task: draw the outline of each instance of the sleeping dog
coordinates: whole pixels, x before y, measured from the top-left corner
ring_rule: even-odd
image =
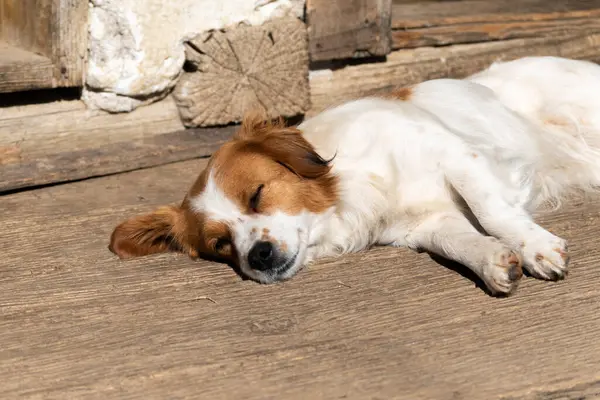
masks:
[[[266,284],[288,279],[313,260],[363,250],[375,245],[404,246],[433,253],[463,264],[477,274],[493,294],[513,293],[525,269],[536,278],[558,281],[566,276],[569,259],[566,241],[535,223],[529,213],[547,206],[559,206],[561,199],[575,191],[592,191],[600,185],[600,67],[589,62],[550,57],[529,57],[493,65],[486,70],[462,80],[438,79],[403,88],[385,96],[363,98],[329,109],[293,128],[278,121],[267,121],[258,114],[247,115],[234,138],[215,152],[179,206],[164,206],[153,212],[124,221],[113,231],[110,247],[121,259],[166,251],[180,251],[195,257],[215,258],[237,265],[243,274]]]

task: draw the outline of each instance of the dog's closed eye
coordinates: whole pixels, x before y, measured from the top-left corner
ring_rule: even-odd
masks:
[[[228,249],[231,245],[231,241],[229,239],[225,238],[221,238],[217,239],[214,245],[214,249],[217,253],[222,254],[228,251]]]
[[[260,203],[262,191],[264,187],[264,184],[260,184],[252,196],[249,201],[249,206],[250,208],[253,212],[257,212]]]

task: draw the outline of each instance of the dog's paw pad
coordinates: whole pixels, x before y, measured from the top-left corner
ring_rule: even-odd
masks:
[[[495,295],[507,295],[513,293],[517,287],[520,279],[523,275],[521,259],[518,254],[507,248],[505,248],[493,254],[489,263],[485,268],[483,278],[489,290]]]
[[[568,266],[570,259],[567,243],[565,240],[555,237],[553,239],[542,243],[533,242],[523,248],[524,262],[524,266],[531,275],[539,279],[556,281],[564,279],[568,274]]]

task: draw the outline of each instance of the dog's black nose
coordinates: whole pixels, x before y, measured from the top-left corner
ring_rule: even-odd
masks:
[[[275,260],[275,250],[273,244],[269,242],[265,241],[261,241],[256,243],[251,249],[248,256],[248,261],[251,268],[257,270],[263,271],[268,270],[272,268]]]

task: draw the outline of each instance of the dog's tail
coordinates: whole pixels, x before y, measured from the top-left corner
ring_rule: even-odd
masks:
[[[586,121],[571,115],[567,112],[559,110],[553,110],[549,117],[543,120],[544,128],[540,140],[540,152],[542,156],[535,167],[538,192],[533,202],[537,207],[541,206],[557,208],[564,199],[576,194],[583,194],[600,191],[600,118],[596,121]]]

